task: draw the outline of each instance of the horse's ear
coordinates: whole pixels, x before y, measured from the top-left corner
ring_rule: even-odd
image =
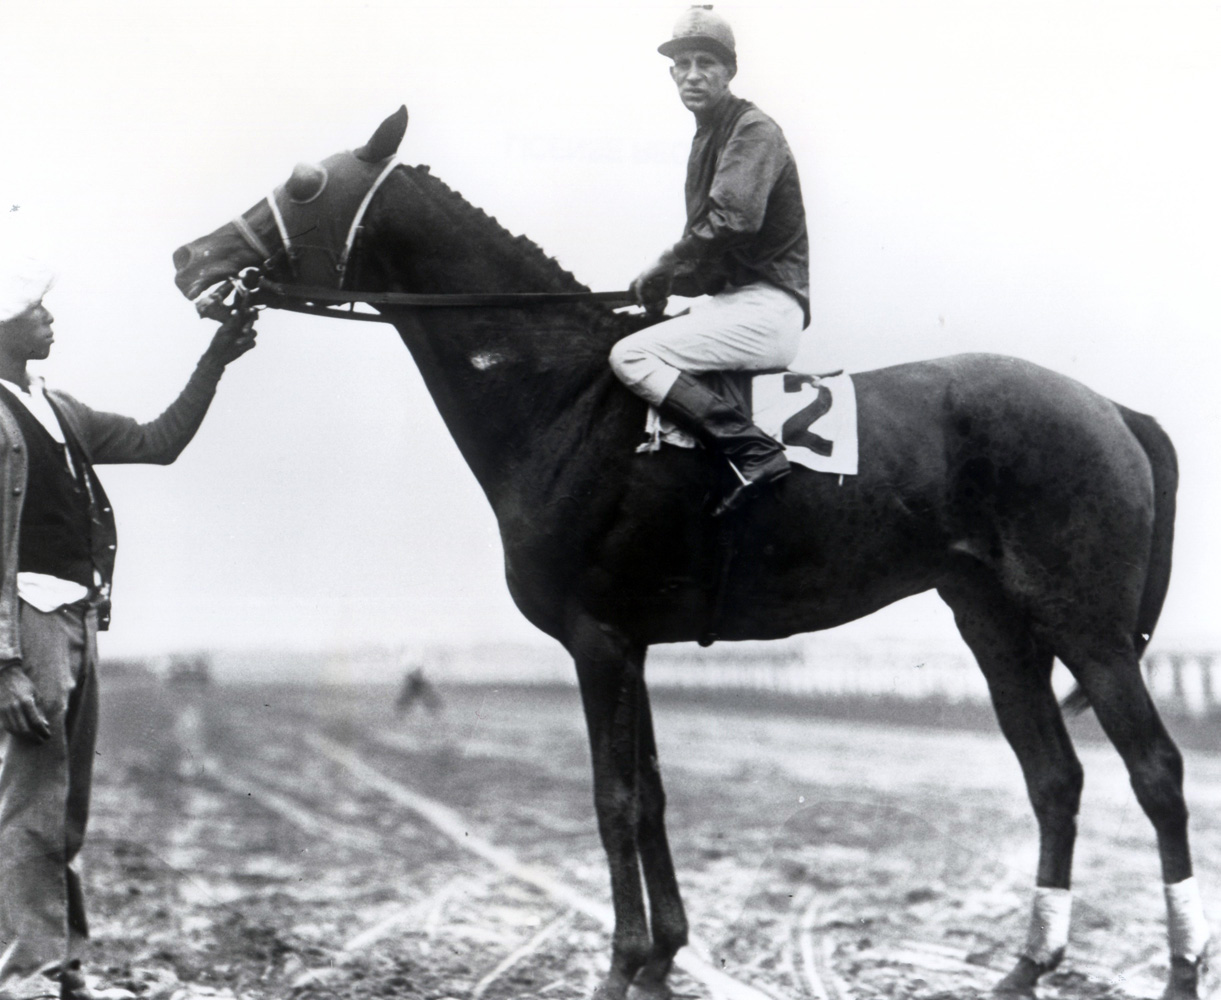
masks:
[[[408,114],[405,104],[380,124],[368,143],[354,151],[355,156],[362,161],[375,162],[382,160],[396,153],[404,135],[408,122]]]
[[[328,177],[326,169],[319,164],[299,163],[294,169],[285,186],[288,195],[294,202],[302,204],[314,201],[326,186]]]

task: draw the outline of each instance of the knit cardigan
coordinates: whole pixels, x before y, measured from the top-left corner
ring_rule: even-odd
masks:
[[[97,464],[142,463],[168,465],[174,461],[196,433],[212,401],[224,367],[201,360],[177,399],[158,418],[143,424],[129,417],[95,410],[59,390],[46,391],[52,407],[78,441],[90,466]],[[19,534],[28,474],[28,456],[21,430],[6,404],[0,403],[0,662],[22,658],[17,589]],[[98,493],[94,524],[101,550],[110,554],[106,565],[101,567],[105,584],[109,585],[117,536],[113,512],[103,491]],[[109,618],[108,604],[99,610],[99,629],[106,629]],[[97,483],[91,467],[86,473]]]

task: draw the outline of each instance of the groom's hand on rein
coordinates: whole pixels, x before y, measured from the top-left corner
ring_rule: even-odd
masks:
[[[227,318],[221,323],[204,355],[204,359],[224,367],[250,350],[255,346],[256,333],[254,326],[257,315],[256,310],[234,307]]]

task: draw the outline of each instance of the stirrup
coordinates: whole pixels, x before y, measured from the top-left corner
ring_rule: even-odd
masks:
[[[789,474],[791,470],[787,463],[782,467],[770,472],[764,472],[756,479],[752,480],[747,478],[732,460],[726,460],[739,481],[737,485],[724,496],[712,512],[712,517],[719,517],[730,511],[739,509],[758,496],[762,487],[780,480]]]

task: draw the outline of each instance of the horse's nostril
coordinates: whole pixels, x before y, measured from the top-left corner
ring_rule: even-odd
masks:
[[[181,271],[190,262],[192,255],[190,249],[184,246],[174,251],[172,259],[176,271]]]

